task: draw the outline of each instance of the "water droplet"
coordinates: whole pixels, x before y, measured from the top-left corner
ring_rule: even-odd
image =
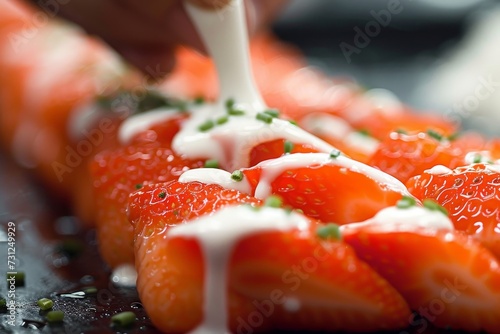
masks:
[[[80,280],[81,283],[85,285],[94,283],[95,279],[93,276],[89,275],[84,275]]]
[[[130,306],[132,307],[130,308],[138,309],[142,309],[143,307],[142,303],[138,302],[132,302]]]
[[[77,234],[80,230],[81,224],[80,225],[80,220],[74,216],[63,216],[58,218],[55,222],[54,227],[56,232],[61,235],[73,235]]]
[[[114,269],[111,277],[111,281],[115,284],[121,287],[136,287],[137,273],[134,266],[130,264],[125,264],[119,266]]]
[[[27,319],[22,319],[21,327],[38,330],[42,329],[45,325],[45,323],[39,321]]]

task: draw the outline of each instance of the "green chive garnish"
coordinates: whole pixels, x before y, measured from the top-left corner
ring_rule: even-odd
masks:
[[[407,135],[409,133],[405,130],[400,128],[398,129],[396,129],[395,132],[401,134]]]
[[[332,150],[330,154],[330,158],[333,158],[334,159],[340,156],[341,155],[341,151],[337,149],[333,149],[335,150]]]
[[[282,206],[283,202],[281,198],[279,196],[275,196],[273,195],[268,197],[267,197],[265,201],[265,206],[274,208],[278,208]]]
[[[461,133],[460,132],[456,132],[452,134],[447,137],[447,138],[449,141],[453,141],[460,137],[461,135]]]
[[[144,186],[141,184],[136,184],[135,187],[136,189],[140,189]]]
[[[228,116],[224,115],[226,116],[222,116],[217,119],[216,118],[216,123],[217,125],[221,125],[227,123],[229,119]]]
[[[238,182],[243,180],[244,176],[243,172],[241,170],[238,170],[234,171],[231,175],[231,179],[236,180],[234,181],[238,181]]]
[[[268,109],[263,112],[274,118],[278,118],[280,114],[279,110],[275,109]]]
[[[203,123],[199,125],[198,129],[203,132],[207,131],[213,128],[214,126],[215,125],[213,120],[208,120]]]
[[[339,240],[341,239],[341,235],[340,230],[338,225],[333,223],[328,223],[328,224],[318,227],[316,231],[317,236],[322,239],[330,239]]]
[[[112,325],[122,327],[127,327],[131,326],[135,323],[136,319],[136,316],[134,312],[129,311],[125,311],[114,315],[111,318]]]
[[[46,298],[42,298],[37,301],[37,304],[42,311],[43,309],[43,311],[51,309],[53,306],[53,301],[50,299]]]
[[[256,118],[257,119],[269,124],[272,123],[273,117],[265,113],[257,113]]]
[[[98,291],[96,287],[91,286],[91,287],[84,288],[83,291],[86,295],[92,295],[97,293]]]
[[[6,276],[7,281],[10,282],[13,280],[14,280],[14,284],[16,287],[20,287],[25,285],[25,273],[23,272],[17,271],[19,272],[11,273],[7,273]]]
[[[160,192],[158,196],[159,198],[164,199],[166,196],[166,192]]]
[[[204,166],[206,168],[219,168],[219,164],[217,160],[213,159],[208,159],[210,160],[205,161]]]
[[[439,211],[443,213],[444,215],[448,216],[448,213],[446,209],[433,200],[431,199],[425,199],[423,202],[423,206],[428,209],[432,211]]]
[[[294,120],[289,120],[289,123],[294,125],[297,126],[298,126],[298,123]]]
[[[475,154],[473,159],[473,163],[480,163],[482,160],[482,156],[479,154]]]
[[[366,129],[361,129],[357,131],[358,134],[369,137],[371,136],[370,132]]]
[[[416,201],[415,198],[408,196],[404,196],[397,202],[396,207],[400,209],[404,209],[412,207],[416,205]]]
[[[227,111],[229,115],[234,116],[240,116],[245,114],[245,111],[244,111],[240,109],[234,109],[232,108]]]
[[[233,107],[235,103],[234,99],[230,98],[231,99],[226,100],[225,105],[228,110],[233,108]]]
[[[201,96],[194,99],[194,104],[195,104],[199,105],[204,103],[205,101],[205,99]]]
[[[441,141],[443,138],[443,136],[439,133],[432,129],[428,129],[430,130],[427,130],[427,134],[431,137],[439,141]]]
[[[293,151],[294,145],[291,141],[285,141],[284,144],[284,153],[287,154],[291,153],[292,149]]]
[[[59,311],[49,311],[45,316],[48,322],[51,323],[62,322],[64,318],[64,313],[65,312],[57,310]]]
[[[69,258],[74,258],[80,255],[83,251],[84,247],[83,243],[79,240],[73,239],[68,239],[61,241],[56,247],[56,251],[57,251],[64,254],[65,255]]]

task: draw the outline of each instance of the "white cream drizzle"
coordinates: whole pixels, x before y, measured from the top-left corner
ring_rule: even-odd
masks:
[[[364,154],[369,155],[373,154],[377,149],[380,142],[371,136],[362,134],[352,128],[348,122],[339,117],[324,113],[316,113],[308,115],[301,120],[301,124],[305,130],[319,136],[327,135],[340,141]]]
[[[231,178],[231,173],[220,169],[212,168],[199,168],[195,169],[188,170],[181,175],[178,181],[182,183],[195,182],[193,181],[201,182],[207,184],[216,184],[221,186],[227,189],[231,189],[239,191],[243,193],[250,194],[251,192],[251,187],[247,180],[244,178],[240,181],[236,181]]]
[[[452,170],[449,168],[445,166],[441,165],[436,165],[431,168],[425,171],[426,173],[434,175],[442,175],[450,173],[452,173]]]
[[[400,208],[393,206],[384,209],[378,212],[374,217],[362,222],[349,224],[340,226],[341,233],[346,230],[370,226],[377,226],[379,231],[387,232],[398,231],[416,232],[430,229],[435,230],[454,231],[454,226],[450,219],[440,211],[434,210],[430,210],[424,207],[417,206],[413,206],[409,208]]]
[[[464,159],[465,164],[469,165],[471,164],[483,162],[488,162],[492,161],[491,153],[488,151],[472,151],[467,153]]]
[[[229,333],[228,322],[227,287],[227,273],[229,258],[238,241],[247,236],[267,231],[287,231],[295,229],[306,231],[309,227],[309,221],[302,215],[292,212],[287,212],[282,209],[264,207],[258,210],[244,205],[226,207],[209,216],[204,216],[185,224],[175,226],[168,231],[167,238],[181,237],[195,237],[200,244],[205,262],[204,299],[204,317],[202,323],[190,333],[208,334],[213,333]]]
[[[406,187],[398,180],[388,174],[360,162],[341,155],[335,158],[331,158],[329,154],[321,153],[298,153],[296,154],[286,155],[279,158],[261,162],[257,166],[262,168],[262,174],[256,189],[254,196],[258,198],[266,198],[271,194],[272,190],[271,184],[279,175],[289,169],[294,169],[316,165],[334,165],[343,167],[349,170],[365,174],[368,177],[383,185],[388,189],[398,192],[404,195],[410,195]]]

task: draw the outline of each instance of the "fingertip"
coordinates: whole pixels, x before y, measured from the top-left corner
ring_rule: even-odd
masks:
[[[166,77],[173,69],[175,64],[175,58],[173,52],[170,50],[150,50],[137,48],[139,49],[127,49],[119,51],[123,58],[132,65],[142,72],[146,76],[148,80],[158,81]]]

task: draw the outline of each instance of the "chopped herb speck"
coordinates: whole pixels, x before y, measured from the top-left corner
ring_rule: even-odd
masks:
[[[341,155],[341,151],[337,149],[333,149],[335,150],[332,150],[330,154],[330,158],[334,158],[334,159],[340,156]]]
[[[64,313],[65,312],[57,310],[59,311],[52,311],[48,312],[45,316],[48,322],[51,323],[62,322],[64,318]]]
[[[279,110],[275,109],[268,109],[263,112],[271,116],[272,117],[276,118],[279,117],[280,113]]]
[[[257,119],[269,124],[272,123],[273,117],[265,113],[257,113],[256,118]]]
[[[238,181],[238,182],[243,180],[244,176],[243,172],[241,170],[238,170],[234,171],[231,175],[231,179],[236,180],[234,181]]]
[[[37,301],[37,304],[42,311],[43,309],[43,311],[51,309],[53,306],[53,301],[50,299],[46,298],[42,298]]]
[[[433,200],[431,199],[425,199],[423,202],[424,207],[430,210],[435,211],[439,211],[443,213],[444,215],[448,216],[448,213],[446,209]]]
[[[441,134],[434,130],[433,129],[429,129],[428,131],[427,129],[427,134],[431,137],[439,141],[440,141],[444,138],[443,137]]]
[[[294,146],[293,142],[287,140],[287,141],[284,142],[284,153],[287,154],[291,153],[294,147]]]
[[[416,205],[416,201],[415,198],[408,196],[404,196],[397,202],[396,206],[397,208],[404,209],[412,207]]]
[[[317,236],[322,239],[330,239],[339,240],[341,239],[341,235],[340,230],[338,225],[333,223],[328,223],[328,224],[318,227],[316,231]]]
[[[136,316],[134,312],[129,311],[125,311],[125,312],[118,313],[111,317],[111,319],[112,325],[120,327],[127,327],[131,326],[135,323],[136,319]]]
[[[207,131],[213,128],[214,126],[215,125],[213,120],[208,120],[203,123],[199,125],[198,129],[203,132]]]
[[[224,115],[226,116],[222,116],[216,119],[216,123],[217,125],[221,125],[227,123],[229,119],[228,116]]]
[[[204,166],[206,168],[219,168],[219,162],[217,160],[213,159],[208,159],[210,160],[205,161]]]
[[[240,116],[245,115],[245,111],[244,111],[240,109],[234,109],[232,108],[227,111],[229,115],[234,116]]]
[[[282,206],[283,204],[283,203],[282,199],[278,196],[270,195],[272,196],[267,197],[265,201],[265,206],[269,207],[278,208]]]

